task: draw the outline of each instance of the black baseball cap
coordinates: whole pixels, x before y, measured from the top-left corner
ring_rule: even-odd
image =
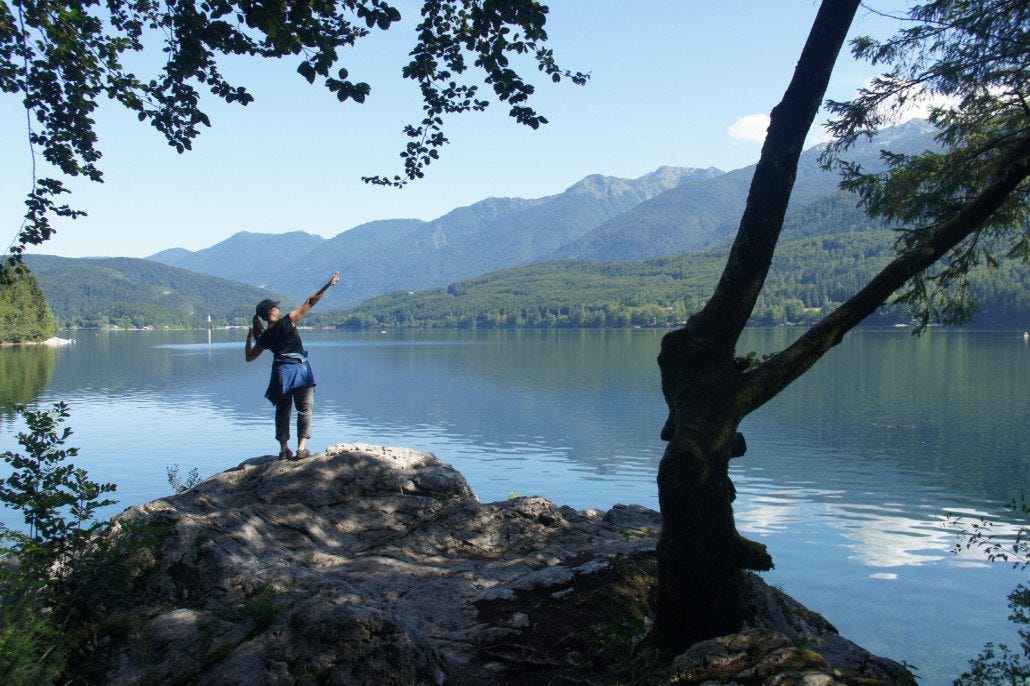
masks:
[[[280,302],[270,299],[265,299],[258,303],[255,310],[257,315],[266,320],[271,309],[279,306]]]

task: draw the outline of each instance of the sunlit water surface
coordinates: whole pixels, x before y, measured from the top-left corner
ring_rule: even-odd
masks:
[[[827,617],[847,636],[874,652],[916,665],[924,684],[948,684],[987,641],[1019,643],[1006,618],[1006,595],[1023,577],[1005,565],[988,563],[974,553],[952,554],[955,538],[944,524],[947,511],[987,515],[1010,529],[1020,524],[1003,506],[1030,486],[1028,439],[1030,348],[1019,332],[931,331],[917,340],[904,331],[865,330],[854,333],[794,385],[744,422],[749,453],[731,468],[739,496],[735,506],[739,528],[768,545],[777,567],[764,577]],[[655,474],[664,445],[657,436],[666,415],[655,360],[662,332],[650,330],[396,333],[303,332],[318,383],[312,448],[347,442],[406,446],[432,452],[461,470],[483,502],[534,493],[581,509],[633,502],[657,508]],[[205,332],[76,332],[77,344],[62,350],[0,349],[0,402],[69,403],[78,462],[97,480],[117,482],[120,504],[104,514],[168,494],[167,466],[208,476],[254,456],[275,452],[271,405],[262,397],[268,374],[268,354],[249,365],[243,360],[242,330]],[[748,330],[740,352],[779,350],[798,334],[791,329]],[[0,419],[0,450],[15,450],[17,426],[7,411]],[[14,512],[1,511],[0,522],[18,527]]]

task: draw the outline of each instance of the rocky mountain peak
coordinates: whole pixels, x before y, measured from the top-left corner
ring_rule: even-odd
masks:
[[[632,193],[640,195],[642,199],[648,199],[664,191],[675,187],[687,181],[710,178],[724,173],[713,167],[703,169],[662,166],[653,171],[635,179],[629,179],[598,174],[589,175],[567,189],[565,193],[584,193],[596,198],[601,198]]]

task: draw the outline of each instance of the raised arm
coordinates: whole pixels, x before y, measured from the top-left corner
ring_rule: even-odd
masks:
[[[340,278],[339,272],[335,271],[329,281],[317,291],[311,295],[301,304],[296,308],[288,313],[290,320],[295,324],[317,303],[328,289],[337,284]]]

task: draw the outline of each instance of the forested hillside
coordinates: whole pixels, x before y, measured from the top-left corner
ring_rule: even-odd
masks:
[[[566,260],[500,270],[453,283],[449,287],[416,292],[412,288],[373,298],[346,312],[323,304],[309,316],[310,324],[355,327],[608,327],[669,325],[679,323],[701,306],[712,290],[727,256],[727,243],[698,253],[640,261],[596,262]],[[141,260],[122,258],[80,260],[30,255],[29,260],[61,324],[84,327],[115,325],[126,327],[159,326],[190,327],[203,325],[208,313],[216,324],[249,323],[255,303],[265,297],[277,297],[267,290]],[[895,234],[873,223],[855,204],[854,196],[837,190],[789,213],[784,226],[784,239],[751,323],[763,325],[806,324],[850,295],[892,258]],[[998,269],[976,269],[970,282],[982,305],[972,325],[1030,328],[1030,300],[1026,266],[1004,261]],[[891,307],[873,319],[876,324],[906,323],[906,312]],[[380,223],[380,228],[396,236],[414,228],[411,219]],[[308,289],[318,284],[313,272]],[[358,235],[374,240],[370,231]]]
[[[210,248],[195,252],[173,248],[154,255],[147,259],[171,266],[263,287],[269,273],[278,271],[279,265],[318,249],[320,245],[326,242],[325,238],[300,231],[278,234],[265,234],[242,231]]]
[[[256,303],[264,298],[286,299],[267,290],[220,278],[176,268],[141,259],[125,258],[67,258],[30,254],[25,260],[38,280],[60,325],[72,327],[195,327],[204,325],[209,314],[215,324],[249,324]]]
[[[55,335],[56,329],[55,319],[37,280],[31,275],[19,275],[10,283],[0,283],[0,343],[19,343],[45,340]]]
[[[672,189],[613,218],[583,236],[560,247],[555,253],[555,257],[601,261],[612,260],[630,260],[702,250],[731,236],[744,206],[753,166],[696,183]]]
[[[322,315],[323,321],[351,328],[376,327],[444,327],[451,328],[664,326],[682,323],[690,313],[697,311],[712,291],[726,259],[728,247],[722,246],[699,253],[637,262],[602,263],[579,261],[562,261],[500,271],[422,293],[397,292],[372,299],[341,314]],[[807,324],[854,293],[893,257],[894,232],[877,229],[800,238],[782,243],[751,321],[753,325]],[[982,303],[971,325],[1026,328],[1030,323],[1030,267],[1007,261],[996,269],[978,268],[971,278],[971,289]],[[908,322],[907,314],[901,307],[886,307],[868,323],[882,325]],[[797,225],[791,231],[801,233],[803,228]]]

